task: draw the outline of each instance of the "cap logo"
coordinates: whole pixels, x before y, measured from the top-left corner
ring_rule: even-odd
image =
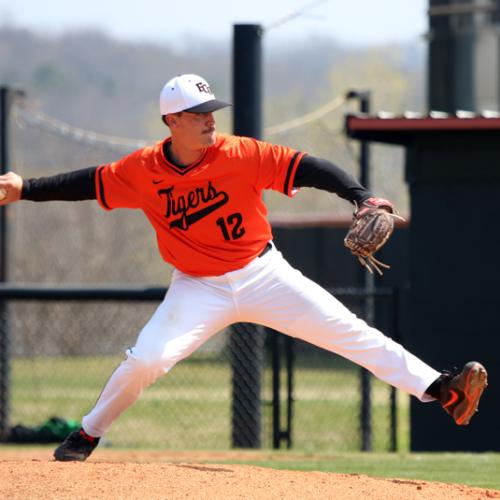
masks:
[[[197,89],[198,87],[199,92],[203,92],[205,93],[212,94],[212,92],[210,86],[205,83],[201,82],[200,82],[196,84]]]

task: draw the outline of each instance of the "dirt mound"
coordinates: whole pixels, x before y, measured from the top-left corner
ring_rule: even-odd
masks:
[[[98,457],[92,457],[87,463],[59,463],[52,460],[51,451],[29,452],[25,450],[2,453],[0,463],[0,496],[10,500],[43,499],[117,499],[121,498],[146,500],[159,499],[256,499],[260,500],[279,499],[310,500],[325,499],[389,499],[475,500],[493,498],[500,498],[500,491],[413,480],[373,478],[365,475],[277,470],[245,465],[191,463],[193,458],[200,460],[224,460],[224,454],[155,453],[100,451]],[[236,460],[235,455],[231,452],[231,459]]]

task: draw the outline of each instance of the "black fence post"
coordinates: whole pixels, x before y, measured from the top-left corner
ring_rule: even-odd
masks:
[[[10,404],[9,390],[10,386],[10,341],[8,327],[8,319],[7,302],[0,300],[0,438],[3,439],[7,436],[9,422]],[[5,174],[9,169],[9,119],[12,90],[7,87],[0,87],[0,174]],[[5,282],[8,280],[7,271],[8,260],[7,249],[7,205],[0,207],[0,282]]]
[[[293,412],[293,406],[294,400],[293,391],[294,387],[293,384],[294,362],[294,348],[295,342],[293,338],[287,336],[285,339],[285,350],[287,374],[287,428],[286,432],[287,446],[289,450],[292,446],[292,434]]]
[[[360,368],[361,402],[360,416],[361,436],[361,451],[372,451],[371,387],[371,375],[369,371],[364,368]],[[374,275],[361,267],[361,281],[365,287],[366,295],[364,303],[364,320],[373,327],[375,316],[375,307],[374,296],[375,284]],[[360,154],[359,158],[360,172],[360,183],[369,190],[371,181],[370,176],[370,153],[368,141],[360,141]],[[366,90],[362,91],[350,91],[347,95],[347,99],[358,99],[361,113],[370,113],[370,92]]]
[[[263,364],[264,329],[256,326],[243,328],[236,324],[232,332],[230,346],[233,372],[232,403],[232,446],[237,447],[257,448],[261,446],[261,406],[262,402],[261,387]],[[261,42],[263,30],[260,25],[235,25],[233,43],[233,126],[235,134],[260,139],[262,134],[262,53]]]
[[[389,451],[396,452],[398,448],[398,424],[397,401],[397,391],[395,387],[391,386],[390,389],[390,442]],[[400,325],[400,294],[401,292],[399,287],[394,287],[392,295],[392,339],[397,342],[401,342]]]
[[[277,331],[269,330],[270,336],[270,341],[272,365],[272,418],[273,440],[273,449],[280,449],[281,437],[281,399],[280,395],[281,389],[281,352],[278,335]]]
[[[258,139],[262,139],[262,39],[263,31],[260,25],[248,24],[234,25],[233,56],[233,126],[234,134],[251,137]]]
[[[370,372],[362,367],[361,380],[362,397],[361,408],[362,451],[372,451],[372,407],[371,392],[372,384]],[[365,319],[370,326],[373,326],[375,315],[375,299],[373,294],[375,287],[374,275],[365,269],[363,275],[364,286],[366,291],[365,306]],[[369,190],[371,186],[370,171],[370,158],[369,143],[366,141],[361,141],[360,146],[360,182]],[[360,112],[365,113],[370,113],[370,91],[365,91],[357,95],[360,101]]]
[[[270,341],[272,365],[272,426],[273,448],[280,449],[282,440],[285,439],[288,450],[292,447],[293,396],[294,343],[294,339],[289,336],[283,335],[271,329],[267,329],[269,335]],[[281,378],[282,354],[285,358],[286,376],[286,428],[282,430],[281,413],[281,407],[282,403],[281,394]]]
[[[260,448],[262,444],[262,432],[261,428],[262,414],[262,399],[261,395],[265,332],[263,326],[247,323],[238,323],[232,327],[230,342],[233,396],[232,401],[232,446],[242,448]]]

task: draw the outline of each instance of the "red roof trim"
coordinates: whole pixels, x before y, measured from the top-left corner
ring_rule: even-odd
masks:
[[[347,127],[350,132],[363,131],[425,131],[438,130],[442,131],[447,130],[500,130],[500,118],[460,118],[456,117],[442,118],[432,118],[428,117],[424,118],[383,118],[373,117],[347,116]]]

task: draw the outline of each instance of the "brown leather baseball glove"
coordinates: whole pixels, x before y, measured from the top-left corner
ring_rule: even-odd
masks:
[[[395,213],[394,206],[390,201],[379,198],[369,198],[362,203],[355,211],[353,217],[353,222],[344,240],[344,244],[358,259],[360,263],[368,269],[372,274],[375,269],[381,276],[383,273],[381,268],[390,268],[390,266],[379,261],[372,255],[376,252],[385,244],[393,232],[396,219],[405,220],[400,216]]]

